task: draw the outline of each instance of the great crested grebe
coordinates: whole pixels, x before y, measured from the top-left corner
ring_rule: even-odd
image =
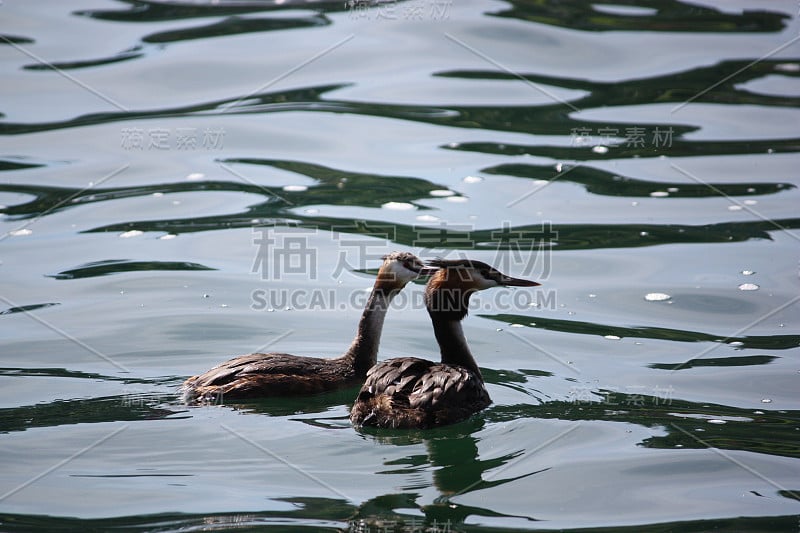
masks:
[[[468,347],[460,321],[467,315],[470,297],[477,291],[499,286],[533,287],[540,283],[506,276],[483,262],[467,260],[434,260],[427,264],[440,268],[428,282],[425,293],[425,302],[441,352],[441,363],[411,357],[397,358],[384,361],[371,368],[351,410],[350,420],[356,426],[373,426],[389,428],[426,428],[458,422],[490,405],[491,401],[478,366]]]
[[[356,335],[348,349],[342,356],[332,359],[299,356],[282,353],[254,353],[237,357],[218,365],[202,374],[188,378],[181,387],[183,399],[186,403],[228,399],[242,399],[271,396],[312,394],[354,385],[363,380],[368,369],[376,363],[380,339],[386,313],[392,299],[412,280],[436,271],[427,267],[415,255],[405,252],[392,252],[384,257],[375,282],[358,325]]]

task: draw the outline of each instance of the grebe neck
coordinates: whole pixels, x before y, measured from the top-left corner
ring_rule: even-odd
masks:
[[[352,365],[358,374],[365,374],[368,369],[376,364],[380,339],[385,318],[390,302],[401,289],[382,287],[376,283],[371,292],[358,325],[356,334],[348,350],[343,354],[342,359]]]
[[[463,366],[474,372],[477,376],[482,377],[476,361],[472,355],[467,343],[460,320],[455,320],[444,318],[431,314],[431,318],[436,339],[440,347],[441,359],[442,363]]]

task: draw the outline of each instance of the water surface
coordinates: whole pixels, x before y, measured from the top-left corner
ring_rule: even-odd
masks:
[[[0,26],[0,114],[0,525],[7,531],[74,529],[158,531],[269,527],[276,531],[796,530],[800,506],[800,321],[798,152],[800,148],[800,30],[797,2],[444,2],[177,2],[86,0],[81,3],[6,1]],[[542,283],[541,288],[486,291],[475,297],[464,328],[495,404],[462,424],[426,431],[353,430],[346,417],[356,389],[312,397],[193,407],[181,405],[176,390],[184,379],[235,355],[262,350],[334,357],[348,345],[382,253],[407,249],[423,257],[470,257]],[[418,284],[405,289],[387,319],[380,356],[438,356]]]

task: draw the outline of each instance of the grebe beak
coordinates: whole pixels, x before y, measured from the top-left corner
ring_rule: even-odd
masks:
[[[497,281],[499,285],[506,286],[532,287],[536,286],[540,286],[541,284],[534,281],[511,277],[505,275],[501,275]]]

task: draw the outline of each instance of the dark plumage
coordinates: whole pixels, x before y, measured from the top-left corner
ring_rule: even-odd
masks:
[[[218,402],[223,399],[247,399],[267,396],[302,395],[319,393],[357,382],[360,378],[353,364],[341,358],[333,359],[305,357],[281,353],[254,353],[235,358],[211,369],[201,375],[190,378],[184,385],[184,394],[186,402]]]
[[[464,367],[433,362],[424,359],[407,357],[389,360],[373,367],[367,374],[368,386],[362,387],[351,414],[351,420],[357,425],[399,428],[428,428],[447,424],[462,420],[490,405],[491,400],[480,375]]]
[[[509,277],[482,262],[465,260],[444,261],[440,260],[429,263],[441,269],[427,282],[425,301],[441,351],[441,363],[410,357],[387,360],[371,368],[351,410],[351,422],[357,426],[372,426],[394,428],[428,428],[458,422],[490,405],[491,401],[479,369],[468,347],[460,322],[467,314],[470,296],[477,291],[496,286],[537,286],[536,282]]]
[[[224,399],[245,399],[269,396],[300,395],[319,393],[356,384],[365,378],[367,370],[375,364],[385,315],[392,299],[409,281],[430,272],[415,255],[404,252],[393,252],[385,257],[359,323],[356,335],[347,351],[340,357],[333,359],[297,356],[283,353],[256,353],[240,356],[218,365],[204,373],[187,379],[182,386],[184,402],[219,402]]]

